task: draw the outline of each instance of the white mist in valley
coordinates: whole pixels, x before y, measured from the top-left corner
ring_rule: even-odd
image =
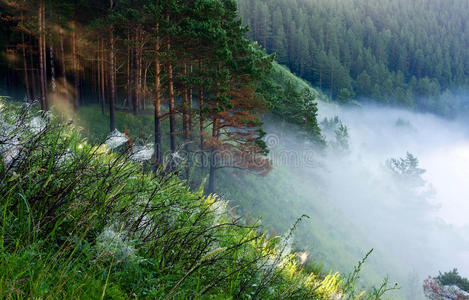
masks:
[[[408,299],[412,289],[416,298],[421,297],[423,280],[430,275],[437,275],[439,271],[447,271],[457,268],[464,277],[469,275],[469,125],[461,121],[444,119],[431,114],[418,113],[387,107],[369,106],[350,108],[320,102],[318,120],[331,119],[337,116],[348,129],[348,150],[335,150],[330,146],[326,153],[314,155],[314,163],[287,165],[284,159],[277,165],[276,169],[284,169],[298,177],[295,198],[284,202],[298,201],[304,203],[319,201],[328,201],[356,226],[357,235],[365,236],[362,252],[375,248],[369,263],[375,267],[375,273],[384,277],[389,274],[391,281],[398,281],[404,291],[402,296]],[[389,166],[390,159],[406,158],[408,152],[419,160],[418,168],[426,170],[420,177],[425,181],[415,185],[403,178],[399,181]],[[280,122],[267,120],[265,126],[268,133],[278,135],[283,148],[272,150],[273,155],[286,148],[307,151],[312,146],[301,138],[295,130],[288,132]],[[311,218],[320,218],[330,226],[343,226],[344,222],[326,219],[334,217],[323,214]],[[326,130],[324,134],[330,144],[334,144],[335,134]],[[305,214],[315,214],[315,209],[303,204]],[[313,251],[315,247],[322,247],[306,240],[302,241]],[[270,175],[264,180],[267,185],[279,185],[268,180]],[[286,204],[285,213],[294,205]],[[316,229],[312,226],[307,229],[310,233]],[[342,238],[354,240],[353,235]],[[389,263],[380,267],[380,261]],[[316,187],[315,192],[311,192],[312,185]],[[351,261],[348,271],[355,263]],[[308,237],[308,232],[301,237]],[[338,238],[330,235],[330,239]]]
[[[382,164],[389,158],[404,157],[407,151],[413,154],[419,159],[419,166],[427,171],[421,176],[434,187],[435,194],[428,200],[436,206],[434,212],[436,217],[449,224],[461,227],[469,224],[469,125],[459,121],[443,119],[431,114],[415,113],[408,111],[388,108],[370,107],[358,109],[351,109],[335,108],[329,105],[322,105],[320,111],[320,119],[337,115],[348,128],[351,152],[349,156],[358,160],[366,160],[362,162],[369,167]]]
[[[413,258],[405,263],[417,270],[432,275],[458,267],[463,274],[469,274],[469,153],[469,126],[461,121],[443,119],[431,114],[415,113],[408,111],[374,106],[354,109],[339,108],[324,103],[320,108],[320,118],[338,116],[348,129],[350,150],[340,158],[331,159],[330,154],[325,162],[328,173],[328,195],[354,216],[356,221],[360,223],[394,248],[394,253],[400,253],[401,257]],[[426,170],[421,176],[428,184],[420,190],[415,187],[415,193],[410,193],[401,185],[391,178],[386,162],[392,158],[405,157],[408,152],[414,155],[419,161],[419,168]]]

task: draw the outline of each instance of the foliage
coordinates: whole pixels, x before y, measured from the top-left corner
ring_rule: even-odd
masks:
[[[469,299],[469,293],[461,288],[459,284],[463,281],[468,279],[462,278],[457,274],[456,269],[451,272],[442,274],[435,278],[430,277],[425,280],[423,286],[424,291],[425,295],[428,299],[435,300],[464,300]],[[443,276],[446,283],[443,283],[441,279]]]
[[[359,278],[362,267],[365,262],[372,253],[374,249],[371,249],[358,264],[354,269],[347,277],[344,283],[344,289],[349,291],[348,296],[353,299],[357,297],[362,299],[365,295],[365,292],[360,292],[356,296],[355,285]],[[388,284],[389,279],[385,278],[382,284],[378,288],[374,287],[373,288],[371,293],[368,297],[371,299],[381,299],[385,293],[394,290],[398,289],[398,285],[396,282],[393,287],[389,287]]]
[[[277,64],[274,64],[272,71],[261,83],[260,92],[271,112],[283,120],[300,126],[304,132],[303,136],[320,146],[324,146],[324,141],[317,120],[318,113],[317,102],[319,99],[319,93],[309,85],[292,74],[285,68]]]
[[[347,126],[342,123],[338,116],[329,118],[325,118],[320,122],[321,128],[325,135],[329,137],[334,136],[335,140],[329,141],[329,145],[334,149],[340,151],[349,151],[349,137],[348,130]]]
[[[409,107],[416,107],[441,113],[452,105],[445,102],[439,95],[446,91],[468,85],[469,57],[466,51],[469,28],[465,21],[468,10],[467,2],[450,2],[443,0],[432,0],[424,3],[395,0],[388,1],[332,0],[307,1],[299,0],[238,0],[241,16],[250,29],[247,35],[251,40],[256,41],[271,53],[276,53],[279,63],[286,65],[296,74],[322,89],[329,90],[332,96],[344,103],[353,94],[361,98],[373,99],[378,102],[397,104]]]
[[[341,123],[335,131],[336,137],[336,145],[335,147],[340,149],[343,150],[348,150],[349,148],[348,137],[349,139],[348,131],[347,127],[344,125],[342,124]]]
[[[460,275],[459,274],[457,269],[453,269],[453,270],[448,272],[442,273],[440,272],[438,276],[436,278],[440,284],[446,286],[451,285],[455,285],[461,289],[462,290],[469,293],[469,279],[465,278]]]
[[[421,176],[421,175],[425,173],[425,170],[418,167],[419,163],[418,159],[408,151],[405,158],[394,159],[394,158],[387,161],[388,167],[398,176],[403,180],[411,183],[416,186],[421,186],[425,183]]]

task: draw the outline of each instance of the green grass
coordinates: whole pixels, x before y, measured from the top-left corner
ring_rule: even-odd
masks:
[[[8,141],[15,141],[14,146],[1,147],[0,176],[1,211],[0,230],[0,298],[15,299],[33,298],[38,299],[116,299],[141,298],[164,299],[244,299],[251,298],[274,299],[329,299],[333,294],[346,293],[351,295],[354,286],[343,289],[344,278],[335,273],[321,274],[306,272],[295,253],[288,251],[288,240],[275,236],[268,237],[256,226],[247,224],[232,216],[220,199],[210,196],[203,196],[201,191],[191,191],[188,186],[174,175],[160,172],[149,174],[142,172],[142,166],[131,161],[125,148],[112,152],[104,146],[94,146],[84,141],[74,128],[55,119],[45,120],[43,128],[31,127],[34,111],[10,108],[0,112],[2,128],[1,145],[8,145]],[[19,156],[13,155],[13,160],[6,159],[13,149],[20,149]]]
[[[109,116],[108,111],[103,115],[97,105],[89,105],[80,107],[76,118],[77,124],[83,128],[83,134],[88,137],[90,142],[96,143],[103,142],[109,133]],[[132,136],[143,140],[152,140],[152,134],[154,131],[154,123],[152,115],[135,115],[131,113],[117,111],[115,114],[116,126],[117,129],[122,132],[127,129]]]

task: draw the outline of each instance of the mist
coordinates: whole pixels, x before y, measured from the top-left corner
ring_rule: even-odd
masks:
[[[266,119],[267,142],[272,149],[271,155],[275,169],[266,178],[258,179],[256,184],[272,190],[270,204],[256,204],[246,209],[259,211],[265,224],[272,225],[285,221],[283,216],[288,214],[290,222],[295,214],[303,213],[312,217],[296,233],[296,249],[310,251],[318,260],[325,259],[327,267],[337,268],[342,272],[350,271],[362,255],[371,248],[375,249],[364,270],[365,284],[389,276],[391,282],[398,282],[402,289],[395,294],[407,299],[423,297],[422,284],[427,277],[458,268],[462,276],[469,276],[469,157],[469,126],[461,119],[445,119],[429,113],[419,113],[400,109],[368,105],[361,107],[343,107],[321,102],[319,106],[319,121],[336,117],[348,128],[347,149],[338,147],[334,131],[322,128],[328,145],[324,151],[310,151],[316,146],[306,141],[297,128],[286,126],[283,121]],[[391,159],[405,158],[408,152],[418,159],[418,168],[425,170],[421,177],[422,181],[416,184],[405,178],[399,178],[388,165]],[[244,189],[249,189],[249,179],[242,182]],[[337,254],[330,251],[337,247],[343,247]],[[329,247],[327,239],[334,240],[334,245]],[[227,195],[238,199],[245,196]],[[253,194],[260,195],[258,190],[254,190]]]
[[[357,222],[362,223],[372,230],[379,228],[380,234],[390,241],[399,242],[405,256],[405,247],[410,252],[420,245],[421,250],[427,250],[425,254],[416,252],[416,257],[423,256],[420,260],[428,260],[429,265],[419,265],[417,261],[407,263],[432,274],[443,268],[458,267],[464,274],[469,274],[469,244],[463,242],[467,232],[469,204],[469,131],[467,125],[459,121],[442,119],[431,114],[424,114],[389,108],[369,107],[358,109],[336,108],[326,105],[320,105],[320,119],[337,115],[348,128],[350,151],[340,159],[329,159],[325,161],[327,166],[329,181],[328,195],[351,214],[364,214],[353,208],[367,209],[367,216]],[[385,165],[386,159],[404,157],[408,151],[419,159],[419,167],[427,170],[422,176],[426,183],[426,195],[419,194],[399,193],[405,189],[390,178]],[[414,236],[417,240],[405,239]],[[384,220],[394,222],[388,224]],[[362,222],[368,219],[370,223]],[[397,231],[401,226],[403,231]]]

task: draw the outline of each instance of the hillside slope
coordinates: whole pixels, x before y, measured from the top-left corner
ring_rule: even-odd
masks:
[[[225,208],[227,203],[214,196],[203,196],[200,191],[191,192],[185,183],[173,175],[161,173],[152,174],[142,171],[139,155],[126,136],[115,134],[102,145],[94,147],[83,140],[74,128],[57,120],[51,115],[38,114],[29,108],[4,107],[2,103],[1,111],[0,185],[2,214],[0,244],[0,297],[31,298],[50,297],[54,298],[125,299],[130,297],[175,299],[184,298],[238,298],[329,299],[343,293],[353,299],[360,294],[355,291],[358,271],[342,277],[335,273],[319,274],[317,270],[305,268],[306,258],[289,250],[291,232],[269,238],[256,225],[247,225]],[[385,288],[366,293],[366,298],[377,299],[385,293]]]
[[[356,264],[371,249],[376,247],[376,243],[366,237],[358,225],[348,218],[346,212],[342,211],[329,201],[319,186],[304,185],[302,176],[311,177],[318,165],[314,165],[311,170],[303,170],[299,174],[297,169],[281,164],[277,166],[274,161],[274,168],[266,178],[247,174],[240,176],[229,169],[224,170],[215,184],[216,192],[221,195],[246,218],[254,222],[260,216],[265,229],[280,234],[287,233],[292,224],[303,214],[309,215],[310,219],[304,219],[299,225],[294,235],[294,249],[308,252],[310,256],[308,261],[326,274],[331,270],[340,270],[345,273],[351,272]],[[407,276],[406,270],[399,270],[399,262],[391,261],[378,261],[375,257],[388,257],[382,250],[376,249],[364,266],[362,272],[362,287],[369,287],[380,283],[386,275],[392,273],[399,276],[392,276],[389,280],[396,281]],[[272,136],[281,135],[282,140],[290,135],[293,142],[298,137],[305,139],[303,127],[286,121],[280,114],[268,114],[264,116],[267,143],[273,156],[289,149],[270,144],[269,140]],[[283,86],[291,84],[299,94],[308,89],[317,101],[329,103],[328,97],[303,80],[295,76],[285,67],[275,63],[271,77],[273,83]],[[153,128],[152,115],[134,115],[126,113],[118,113],[118,129],[122,131],[125,129],[138,139],[150,139]],[[96,142],[106,137],[107,125],[106,121],[92,106],[80,108],[78,123],[84,128],[83,132]],[[204,177],[203,173],[194,170],[191,180],[193,187],[198,187]],[[284,134],[277,132],[279,124],[284,124]],[[311,146],[308,138],[304,143],[307,147]],[[305,193],[311,196],[304,199]]]

